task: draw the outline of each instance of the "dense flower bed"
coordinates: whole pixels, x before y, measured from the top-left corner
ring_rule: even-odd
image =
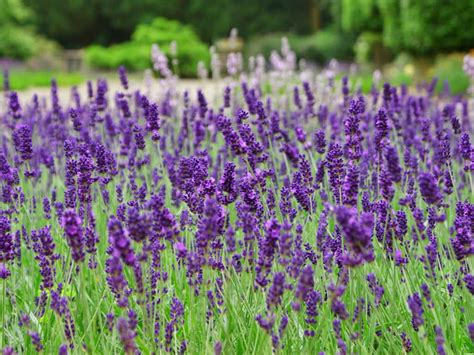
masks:
[[[228,354],[309,353],[465,353],[474,351],[474,278],[472,271],[474,220],[473,188],[474,152],[472,145],[473,106],[466,98],[433,94],[433,85],[420,86],[416,92],[386,84],[365,96],[349,86],[349,80],[306,72],[299,78],[283,58],[273,56],[281,71],[266,74],[262,65],[256,67],[239,82],[231,79],[219,94],[180,92],[169,77],[161,85],[131,91],[124,68],[120,70],[122,89],[112,93],[104,79],[89,85],[86,97],[73,90],[70,100],[60,100],[54,80],[49,98],[34,97],[30,102],[5,87],[5,102],[1,114],[0,178],[1,182],[0,240],[1,342],[4,354],[41,352],[48,353],[157,353]]]

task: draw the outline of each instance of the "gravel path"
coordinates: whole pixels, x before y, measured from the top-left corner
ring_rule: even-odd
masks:
[[[223,81],[202,80],[190,79],[178,79],[176,86],[178,92],[182,93],[187,89],[190,93],[191,97],[195,97],[198,89],[201,89],[209,99],[215,97],[218,93],[223,91],[224,85]],[[23,104],[31,100],[34,94],[38,95],[40,99],[45,97],[48,101],[50,97],[50,87],[41,87],[39,88],[31,88],[18,92],[21,104]],[[70,103],[71,95],[71,87],[65,86],[58,89],[60,101],[64,104]],[[143,92],[145,92],[146,88],[143,80],[130,79],[129,82],[129,92],[134,92],[139,89]],[[118,79],[108,79],[109,93],[114,93],[118,91],[124,91]],[[158,80],[153,80],[153,83],[151,87],[152,97],[159,97],[163,93],[163,89]],[[85,82],[77,86],[82,98],[85,98],[87,94],[87,84]],[[1,97],[0,102],[5,100]]]

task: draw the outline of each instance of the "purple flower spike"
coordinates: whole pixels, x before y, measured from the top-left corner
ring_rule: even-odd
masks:
[[[285,284],[285,277],[284,273],[280,272],[276,273],[275,273],[272,285],[269,290],[268,292],[267,299],[267,304],[270,309],[273,306],[278,306],[281,302],[281,296],[283,295]]]
[[[358,215],[356,209],[354,209],[341,206],[336,209],[336,218],[342,229],[345,240],[349,249],[349,253],[344,256],[344,264],[348,266],[356,266],[364,262],[370,262],[374,260],[374,255],[372,243],[372,238],[374,223],[373,215],[369,213],[362,213],[360,217]]]
[[[122,87],[126,90],[127,90],[129,86],[128,85],[128,81],[127,74],[125,66],[121,65],[118,70],[120,81],[122,85]]]
[[[63,212],[62,217],[62,225],[68,244],[71,249],[72,257],[75,262],[79,262],[83,261],[85,257],[84,248],[84,243],[82,221],[81,219],[73,209],[68,209]]]
[[[424,324],[423,314],[423,310],[422,301],[419,294],[418,293],[414,293],[413,295],[408,297],[408,305],[410,310],[412,314],[412,324],[415,331],[418,331],[420,326]]]
[[[474,323],[470,323],[468,326],[468,330],[471,341],[473,341],[474,343]]]
[[[427,172],[422,172],[418,177],[420,192],[425,202],[431,205],[436,204],[442,200],[442,195],[439,189],[439,187],[434,177],[431,173]]]
[[[435,329],[436,337],[437,351],[438,355],[445,355],[446,353],[445,349],[444,351],[444,346],[445,340],[443,335],[442,330],[439,326],[436,326]]]
[[[19,120],[22,116],[22,110],[19,102],[18,95],[16,92],[10,92],[9,99],[9,109],[10,113],[14,119]]]
[[[125,354],[132,355],[136,354],[138,350],[136,346],[135,339],[136,334],[135,334],[134,330],[130,328],[129,322],[124,318],[119,318],[117,322],[117,328],[123,348]]]
[[[25,124],[20,124],[16,129],[13,134],[13,139],[16,151],[19,153],[22,160],[31,160],[33,151],[32,144],[32,132],[29,126]]]
[[[111,216],[108,223],[109,242],[112,248],[114,248],[114,252],[118,253],[123,261],[126,265],[133,266],[136,260],[134,252],[127,234],[121,223],[115,216]]]

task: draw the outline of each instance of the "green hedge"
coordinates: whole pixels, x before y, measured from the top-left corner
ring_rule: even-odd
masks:
[[[176,41],[178,49],[177,53],[179,76],[192,77],[196,75],[197,62],[202,61],[207,64],[209,61],[209,54],[207,46],[200,40],[191,27],[182,24],[176,21],[169,20],[162,18],[157,18],[150,24],[142,24],[138,26],[134,32],[130,41],[108,47],[96,46],[98,45],[90,46],[86,51],[86,62],[93,67],[104,69],[115,69],[120,65],[124,65],[131,70],[142,70],[151,67],[151,46],[155,43],[159,45],[161,50],[169,56],[169,49],[171,41]],[[171,67],[171,57],[170,62]]]
[[[88,64],[94,67],[102,69],[114,69],[121,65],[125,66],[131,70],[137,70],[151,67],[150,52],[150,45],[143,45],[131,42],[127,42],[121,44],[104,47],[96,45],[90,46],[86,51],[86,60]]]

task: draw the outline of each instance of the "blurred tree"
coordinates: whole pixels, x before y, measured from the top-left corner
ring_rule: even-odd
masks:
[[[468,29],[474,24],[474,0],[281,0],[147,0],[0,0],[0,25],[9,24],[27,25],[34,24],[41,33],[60,42],[66,48],[82,47],[92,43],[107,44],[126,41],[139,23],[148,23],[157,16],[173,19],[191,25],[202,39],[209,43],[220,37],[227,35],[232,27],[238,28],[241,36],[248,37],[273,32],[290,32],[298,34],[307,34],[328,26],[335,31],[343,30],[352,37],[363,32],[381,33],[384,45],[395,51],[406,51],[423,54],[469,48],[474,42],[474,31]],[[33,14],[25,5],[32,9]]]
[[[130,35],[139,23],[148,23],[157,16],[175,19],[192,26],[204,41],[209,43],[217,38],[227,35],[232,27],[238,27],[240,35],[247,37],[252,35],[278,31],[292,32],[304,34],[319,28],[328,23],[330,0],[295,0],[290,2],[286,0],[242,0],[238,1],[228,0],[120,0],[24,0],[35,11],[37,27],[46,35],[57,40],[65,47],[77,47],[95,43],[108,44],[120,42],[129,39]]]
[[[31,25],[33,17],[33,13],[30,8],[26,7],[22,1],[23,0],[0,0],[0,24],[3,25],[9,24],[20,25]]]
[[[98,10],[99,0],[25,0],[25,3],[31,7],[35,13],[35,19],[37,27],[43,34],[58,41],[62,45],[67,48],[81,46],[92,42],[100,35],[100,31],[103,26],[103,21]]]
[[[319,0],[307,0],[308,6],[309,11],[308,11],[310,18],[310,25],[312,30],[315,31],[320,29],[321,27],[321,1]]]
[[[159,0],[123,0],[119,1],[113,0],[96,0],[98,3],[98,10],[101,16],[102,20],[100,31],[101,35],[100,42],[113,43],[124,41],[129,39],[131,34],[139,23],[149,23],[157,16],[172,18],[179,18],[180,0],[167,1]]]
[[[36,34],[32,25],[34,16],[33,11],[24,4],[22,0],[0,0],[0,57],[5,57],[19,59],[25,59],[31,57],[36,51],[38,47],[38,43],[45,41]]]
[[[474,0],[433,0],[411,1],[404,0],[400,4],[400,19],[401,43],[399,43],[400,49],[405,49],[413,52],[430,53],[437,51],[448,51],[464,49],[474,46]],[[392,29],[391,33],[395,33]]]
[[[329,0],[298,0],[291,2],[284,0],[241,0],[237,2],[232,0],[176,0],[166,8],[157,9],[154,13],[164,17],[173,18],[190,25],[195,29],[202,39],[210,43],[216,39],[229,34],[230,30],[234,27],[238,28],[241,36],[247,37],[252,35],[284,30],[299,33],[309,33],[311,29],[308,7],[309,2],[320,2],[324,3]]]
[[[209,43],[217,38],[228,34],[233,25],[233,21],[241,14],[233,14],[228,9],[232,4],[232,0],[215,0],[211,3],[206,0],[177,0],[179,3],[179,7],[184,10],[176,16],[184,23],[187,23],[193,26],[202,39]]]
[[[395,51],[406,51],[416,54],[430,54],[439,52],[468,49],[474,42],[474,31],[470,30],[474,23],[474,0],[420,0],[416,1],[404,0],[336,0],[339,6],[332,7],[340,11],[340,21],[343,29],[348,32],[358,32],[369,31],[382,33],[384,45]]]

